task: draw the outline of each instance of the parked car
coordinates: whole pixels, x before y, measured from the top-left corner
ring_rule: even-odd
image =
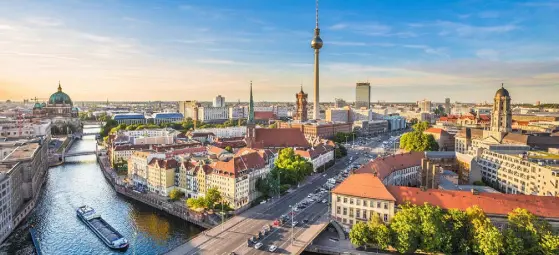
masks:
[[[259,249],[264,245],[260,242],[258,243],[254,246],[255,249]]]
[[[300,223],[297,221],[295,221],[292,223],[292,227],[294,227],[298,225]]]
[[[273,245],[272,244],[269,248],[269,252],[273,252],[277,250],[277,246]]]

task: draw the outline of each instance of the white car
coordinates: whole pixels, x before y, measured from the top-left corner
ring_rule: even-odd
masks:
[[[328,200],[324,199],[320,202],[325,203],[327,203],[327,201]]]
[[[259,243],[255,244],[254,248],[256,249],[260,249],[263,245],[260,241]]]
[[[294,221],[292,224],[292,228],[293,227],[297,226],[299,222],[298,221]]]
[[[270,251],[268,252],[273,252],[277,250],[277,246],[273,245],[271,245],[268,250]]]

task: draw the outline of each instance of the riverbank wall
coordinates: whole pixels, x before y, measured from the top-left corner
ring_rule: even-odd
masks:
[[[111,185],[117,193],[130,199],[143,203],[159,210],[206,229],[214,227],[215,225],[211,223],[207,214],[195,212],[182,205],[178,204],[180,202],[169,202],[165,200],[165,198],[150,194],[144,194],[126,187],[113,169],[109,167],[108,160],[103,160],[103,156],[97,155],[97,160],[105,178]]]

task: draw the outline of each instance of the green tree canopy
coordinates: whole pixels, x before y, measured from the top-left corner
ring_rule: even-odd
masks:
[[[539,245],[543,235],[551,231],[551,226],[545,221],[540,219],[525,209],[521,208],[517,208],[508,214],[508,228],[505,233],[506,245],[506,254],[534,254],[541,250]]]
[[[474,252],[483,254],[492,255],[498,255],[504,251],[504,243],[503,236],[496,227],[492,225],[490,221],[482,210],[478,206],[474,206],[467,209],[466,213],[471,223],[471,234],[470,239],[472,242],[472,248]]]
[[[421,231],[419,227],[421,224],[421,220],[418,207],[415,205],[407,204],[401,205],[401,210],[394,216],[391,222],[390,226],[392,233],[392,245],[398,252],[403,253],[413,253],[419,248]]]
[[[206,208],[211,209],[213,209],[216,203],[221,201],[222,199],[221,193],[220,192],[217,187],[213,187],[209,189],[208,189],[205,196]]]
[[[447,228],[445,213],[440,207],[436,207],[426,203],[423,205],[417,207],[421,224],[419,227],[421,232],[420,237],[420,244],[419,248],[423,251],[428,252],[435,252],[442,251],[446,253],[452,252],[451,237],[450,229]]]
[[[169,194],[170,199],[174,201],[179,200],[184,194],[183,192],[176,188],[172,190],[171,190]]]
[[[207,204],[206,201],[205,197],[200,197],[196,198],[191,198],[187,199],[186,203],[188,208],[195,209],[201,209],[205,208],[206,204]]]
[[[349,233],[349,238],[351,243],[357,247],[367,245],[371,243],[372,243],[372,236],[369,228],[366,223],[359,221],[357,223],[353,225]]]
[[[437,151],[439,148],[438,144],[434,138],[434,136],[430,134],[424,134],[423,132],[428,129],[429,125],[428,122],[420,122],[413,126],[414,131],[403,134],[400,139],[400,148],[409,151]]]
[[[555,235],[553,235],[550,231],[542,236],[539,246],[541,250],[540,251],[545,255],[554,255],[559,254],[559,236]]]
[[[281,183],[295,184],[303,180],[307,176],[311,174],[313,169],[311,164],[304,158],[298,155],[294,152],[293,148],[285,148],[280,150],[278,157],[275,161],[275,167],[280,173],[281,179]]]
[[[470,236],[470,225],[467,214],[463,211],[456,209],[449,209],[445,215],[445,220],[448,231],[449,229],[450,242],[452,253],[466,253],[470,250],[469,241],[468,237]]]
[[[386,249],[390,246],[391,240],[391,235],[390,230],[387,225],[384,224],[377,213],[372,213],[372,216],[370,220],[367,225],[369,229],[371,236],[371,244],[376,246],[381,249]]]

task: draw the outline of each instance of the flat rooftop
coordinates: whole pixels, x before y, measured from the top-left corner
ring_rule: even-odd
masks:
[[[4,157],[3,161],[16,161],[29,159],[33,156],[35,152],[40,146],[38,143],[30,143],[28,144],[20,145],[15,147],[13,151],[5,158]]]

